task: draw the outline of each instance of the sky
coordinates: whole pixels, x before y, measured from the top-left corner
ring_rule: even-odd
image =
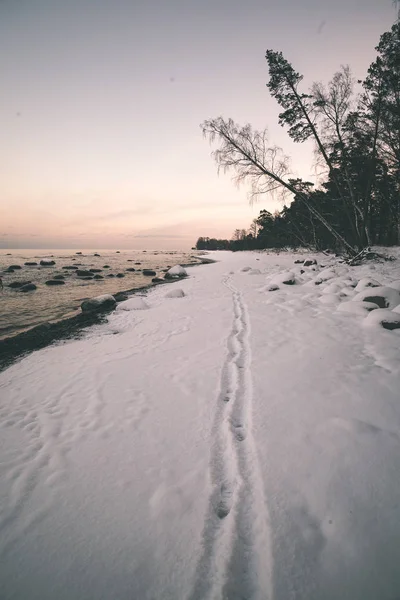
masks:
[[[184,249],[192,247],[199,236],[230,238],[235,228],[247,228],[262,208],[273,211],[283,206],[278,199],[264,197],[251,207],[245,186],[237,189],[228,175],[218,175],[209,144],[202,136],[200,124],[206,119],[222,116],[260,129],[268,126],[271,142],[282,147],[292,158],[293,173],[306,178],[312,177],[312,146],[293,144],[277,123],[278,107],[267,91],[268,74],[265,53],[267,49],[281,50],[297,71],[303,73],[305,90],[315,81],[328,81],[341,64],[350,64],[355,78],[363,78],[374,57],[379,36],[391,27],[397,14],[390,0],[139,0],[0,0],[0,248],[125,248]]]

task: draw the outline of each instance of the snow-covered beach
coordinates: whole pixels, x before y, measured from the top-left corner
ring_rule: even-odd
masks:
[[[217,263],[188,269],[189,277],[120,303],[105,324],[92,327],[83,339],[62,342],[34,353],[0,373],[0,509],[0,596],[2,600],[104,599],[171,600],[235,599],[257,600],[394,600],[400,596],[400,329],[384,329],[380,322],[395,324],[400,317],[400,259],[350,267],[333,258],[316,254],[317,265],[294,264],[297,254],[211,252]]]

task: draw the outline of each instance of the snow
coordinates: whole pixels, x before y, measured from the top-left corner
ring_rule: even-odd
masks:
[[[400,304],[400,291],[390,287],[386,286],[381,286],[377,287],[371,287],[366,289],[362,292],[358,293],[353,299],[355,301],[366,301],[373,302],[377,304],[382,308],[394,308]]]
[[[119,311],[143,310],[149,308],[149,306],[145,300],[139,296],[134,297],[119,303],[117,309]]]
[[[355,292],[359,292],[363,291],[369,287],[378,287],[382,284],[374,279],[368,278],[362,278],[358,283],[355,288]]]
[[[184,277],[187,275],[187,271],[180,265],[176,265],[168,270],[167,274],[171,276],[175,276]]]
[[[374,326],[379,325],[387,329],[396,329],[400,328],[400,316],[397,312],[386,309],[378,309],[373,311],[373,313],[369,314],[364,323],[365,326]]]
[[[0,596],[6,600],[101,599],[180,600],[232,599],[261,600],[395,600],[400,588],[400,486],[398,480],[400,444],[400,330],[388,330],[380,326],[383,311],[386,319],[398,319],[398,309],[372,310],[342,292],[364,278],[377,278],[387,289],[398,278],[399,260],[348,268],[333,257],[316,256],[318,264],[301,275],[293,267],[297,254],[239,253],[210,253],[217,263],[188,268],[189,277],[170,284],[167,292],[181,289],[187,299],[167,298],[164,285],[120,303],[104,324],[93,326],[81,339],[65,341],[33,353],[0,374]],[[296,279],[296,285],[281,284],[290,271]],[[337,293],[324,292],[330,284]]]
[[[379,308],[378,305],[372,302],[356,301],[347,301],[341,303],[337,308],[338,311],[346,313],[350,313],[356,315],[366,316],[367,313],[371,311]]]
[[[165,297],[168,298],[180,298],[185,296],[185,295],[184,291],[180,288],[175,288],[174,286],[174,288],[166,293]]]

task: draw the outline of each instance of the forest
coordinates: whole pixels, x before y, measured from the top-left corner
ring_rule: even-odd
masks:
[[[267,130],[257,131],[249,124],[242,126],[222,117],[204,121],[201,126],[204,136],[212,143],[219,143],[212,154],[219,171],[232,173],[235,183],[249,185],[249,200],[253,202],[271,194],[282,198],[282,209],[273,214],[263,209],[247,230],[235,230],[231,240],[220,240],[201,237],[196,242],[196,249],[252,249],[298,247],[344,252],[351,256],[372,245],[400,245],[400,24],[398,19],[390,30],[381,35],[374,60],[368,70],[364,80],[355,81],[348,66],[342,66],[327,85],[315,83],[307,90],[302,90],[303,77],[279,51],[267,50],[266,57],[269,72],[268,91],[280,106],[279,123],[295,143],[313,142],[319,171],[318,184],[291,177],[290,162],[281,149],[269,143]]]

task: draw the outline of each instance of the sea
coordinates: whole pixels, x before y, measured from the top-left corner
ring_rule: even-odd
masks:
[[[45,322],[51,322],[70,317],[80,312],[80,305],[83,300],[104,294],[113,294],[118,292],[138,289],[151,284],[151,277],[142,274],[142,269],[152,269],[162,278],[166,269],[179,264],[195,264],[199,262],[193,254],[179,251],[125,250],[71,250],[5,249],[0,251],[0,275],[4,287],[0,292],[0,340],[9,337]],[[62,269],[71,265],[83,270],[100,269],[92,275],[100,275],[103,279],[86,280],[78,277],[74,270]],[[9,287],[12,282],[33,282],[37,287],[36,291],[22,292],[17,288]],[[54,275],[64,275],[65,284],[54,286],[46,285],[46,281],[53,279]],[[50,260],[56,263],[52,266],[40,266],[40,260]],[[11,265],[22,267],[12,272],[6,272]],[[37,265],[27,266],[26,262],[35,262]]]

